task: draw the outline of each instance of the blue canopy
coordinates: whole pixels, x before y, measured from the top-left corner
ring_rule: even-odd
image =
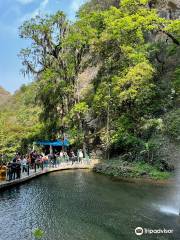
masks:
[[[67,146],[65,147],[69,146],[69,141],[66,139],[62,140],[60,140],[50,141],[42,140],[44,141],[38,141],[34,143],[38,145],[48,146],[52,146],[56,147],[61,146]]]

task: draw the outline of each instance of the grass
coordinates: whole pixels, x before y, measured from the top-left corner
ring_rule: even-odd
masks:
[[[98,172],[106,175],[115,176],[125,177],[140,178],[148,178],[156,180],[165,180],[171,177],[171,173],[167,172],[163,172],[159,170],[156,166],[153,166],[147,163],[143,162],[133,162],[131,163],[126,161],[122,161],[122,159],[118,158],[113,158],[108,161],[106,160],[102,161],[102,164],[105,166],[98,171]]]
[[[133,164],[133,171],[136,177],[142,176],[144,172],[145,173],[147,174],[145,175],[153,179],[158,180],[163,180],[167,179],[172,175],[168,172],[163,172],[157,169],[156,167],[143,162],[138,162]]]

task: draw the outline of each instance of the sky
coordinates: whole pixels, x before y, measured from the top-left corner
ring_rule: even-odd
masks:
[[[0,0],[0,63],[0,86],[4,87],[8,91],[12,93],[19,89],[22,84],[30,83],[32,79],[23,76],[20,71],[22,68],[21,62],[18,56],[20,49],[25,48],[29,46],[29,42],[20,38],[18,34],[18,26],[22,25],[23,21],[27,20],[33,17],[39,13],[42,14],[48,13],[50,14],[55,12],[58,10],[63,10],[67,15],[70,20],[72,20],[75,18],[75,14],[79,8],[86,0]]]

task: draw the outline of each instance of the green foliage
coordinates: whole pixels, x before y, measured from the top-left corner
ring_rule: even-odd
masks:
[[[164,120],[165,124],[165,132],[174,139],[179,141],[180,139],[180,109],[176,109],[178,110],[174,110],[167,114],[167,115]]]
[[[91,12],[106,10],[112,6],[119,7],[120,0],[90,0],[92,1],[87,1],[86,3],[81,6],[77,14],[80,18],[83,15],[87,14]]]
[[[170,21],[170,23],[166,26],[164,30],[176,36],[177,40],[179,40],[180,42],[180,23],[178,19],[176,20]]]
[[[0,154],[5,154],[9,157],[11,157],[18,151],[26,151],[27,147],[31,145],[34,139],[40,134],[42,126],[39,122],[39,116],[41,111],[39,107],[33,105],[34,94],[35,86],[31,84],[30,86],[24,87],[13,96],[11,100],[0,112]]]
[[[1,152],[13,152],[37,138],[41,136],[51,139],[65,133],[73,144],[82,145],[86,143],[90,146],[89,138],[93,142],[97,142],[106,150],[114,150],[121,154],[127,153],[133,160],[138,159],[153,163],[155,159],[155,154],[158,144],[152,142],[152,136],[163,132],[165,128],[167,133],[173,135],[177,140],[179,132],[177,124],[179,118],[178,111],[171,113],[166,119],[162,116],[177,103],[179,89],[179,71],[176,67],[177,63],[172,61],[177,54],[177,47],[179,39],[179,20],[168,20],[160,17],[155,9],[147,9],[147,0],[98,1],[93,0],[83,5],[79,12],[77,20],[71,24],[67,19],[64,13],[59,11],[53,15],[42,17],[38,16],[24,23],[20,28],[20,37],[30,40],[31,46],[21,51],[20,55],[24,68],[24,74],[32,74],[35,78],[35,83],[28,87],[23,86],[19,92],[15,94],[11,103],[5,112],[1,112],[0,121],[1,130],[0,135]],[[80,80],[80,75],[88,69],[97,68],[97,71],[90,80]],[[168,65],[173,65],[169,71],[166,69]],[[81,93],[86,87],[86,95]]]
[[[116,149],[121,148],[121,151],[127,152],[131,152],[134,149],[138,150],[142,144],[141,140],[132,134],[131,130],[133,129],[133,123],[128,116],[124,116],[121,116],[115,124],[115,130],[112,134],[111,143],[113,148]]]
[[[161,180],[168,179],[170,177],[170,173],[164,172],[162,172],[155,167],[156,166],[151,166],[148,164],[144,162],[139,162],[134,164],[134,172],[133,176],[138,177],[142,176],[143,174],[153,179],[157,180]]]
[[[128,73],[126,68],[126,74],[122,74],[122,77],[114,77],[112,81],[114,85],[113,94],[117,98],[117,102],[121,105],[125,102],[132,102],[142,107],[143,104],[148,104],[151,99],[151,97],[154,93],[153,91],[155,86],[152,81],[153,74],[154,70],[153,70],[152,66],[147,63],[143,62],[140,63],[133,67],[128,69]]]
[[[150,179],[157,180],[165,180],[167,179],[172,175],[168,172],[163,172],[158,169],[158,167],[149,164],[143,161],[130,163],[129,161],[125,161],[121,158],[113,158],[108,161],[104,161],[96,166],[94,170],[99,173],[105,174],[111,176],[127,178],[142,178],[150,180]]]
[[[141,125],[140,130],[143,134],[142,135],[145,140],[148,140],[152,135],[157,134],[163,131],[164,123],[162,119],[160,118],[151,118],[149,119],[141,118]]]
[[[176,68],[176,69],[174,73],[173,80],[172,85],[173,83],[173,88],[172,91],[171,89],[172,93],[176,94],[176,97],[179,98],[180,92],[180,67]]]
[[[88,105],[84,102],[80,102],[76,104],[75,104],[73,108],[71,109],[70,114],[70,118],[73,118],[77,116],[77,114],[78,114],[83,117],[88,111]]]
[[[42,239],[42,238],[44,235],[44,233],[41,229],[37,228],[38,229],[34,229],[33,234],[33,235],[35,239]]]

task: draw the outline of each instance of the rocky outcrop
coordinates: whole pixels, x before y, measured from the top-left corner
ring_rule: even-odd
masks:
[[[151,0],[150,2],[149,0],[149,5],[151,8],[153,7],[157,8],[160,16],[164,18],[171,19],[180,19],[180,1],[178,0]]]
[[[89,67],[84,70],[80,75],[79,73],[78,80],[78,87],[77,91],[80,97],[81,98],[82,98],[88,94],[89,94],[89,92],[92,88],[92,81],[97,75],[99,69],[98,65],[97,67]]]

